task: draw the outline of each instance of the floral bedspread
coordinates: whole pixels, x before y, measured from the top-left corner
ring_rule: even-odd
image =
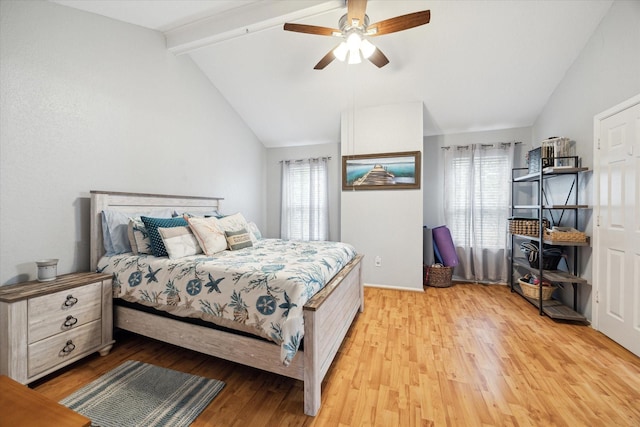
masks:
[[[98,265],[98,271],[114,274],[113,297],[150,306],[179,316],[200,318],[227,327],[260,336],[279,344],[281,348],[281,361],[288,366],[297,351],[304,334],[303,305],[356,255],[355,249],[348,244],[336,242],[303,242],[272,239],[262,239],[252,247],[234,251],[223,251],[213,256],[197,255],[172,260],[145,255],[122,254],[102,258]]]

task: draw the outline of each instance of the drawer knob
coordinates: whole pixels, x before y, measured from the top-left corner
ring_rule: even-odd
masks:
[[[64,327],[69,328],[76,324],[78,321],[78,319],[70,315],[68,315],[63,325]]]
[[[71,307],[77,303],[78,301],[79,300],[71,295],[68,295],[63,305],[66,307]]]
[[[59,354],[60,356],[64,356],[68,355],[76,348],[75,344],[73,344],[72,340],[68,340],[66,344],[62,349]]]

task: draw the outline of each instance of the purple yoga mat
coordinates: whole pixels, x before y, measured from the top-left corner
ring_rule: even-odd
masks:
[[[437,251],[442,259],[442,263],[446,266],[450,267],[457,266],[459,262],[449,229],[445,226],[440,226],[432,229],[433,240]]]

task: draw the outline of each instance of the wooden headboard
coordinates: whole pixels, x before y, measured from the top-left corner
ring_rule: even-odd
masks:
[[[105,253],[103,240],[102,225],[102,210],[113,210],[131,214],[164,208],[171,208],[178,212],[202,213],[220,209],[220,205],[223,198],[150,194],[102,191],[91,191],[90,250],[90,271],[95,271],[99,260]]]

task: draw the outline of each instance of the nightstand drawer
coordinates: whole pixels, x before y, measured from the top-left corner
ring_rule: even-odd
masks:
[[[31,344],[43,339],[65,331],[77,328],[89,322],[100,319],[101,313],[101,282],[96,282],[84,286],[30,299],[28,303],[28,343]]]
[[[28,376],[34,376],[46,370],[93,349],[99,346],[102,340],[101,329],[101,322],[98,320],[84,325],[72,330],[58,334],[28,346]]]

